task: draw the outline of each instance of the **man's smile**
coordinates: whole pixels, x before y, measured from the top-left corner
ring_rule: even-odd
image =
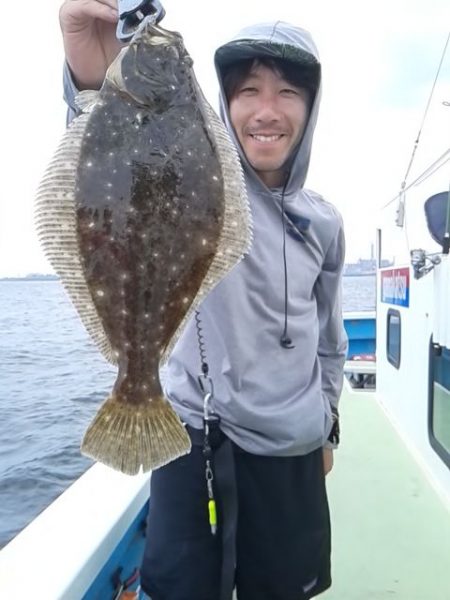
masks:
[[[250,133],[249,136],[253,139],[259,142],[265,143],[270,142],[274,142],[280,140],[283,136],[284,138],[284,134],[262,134]]]

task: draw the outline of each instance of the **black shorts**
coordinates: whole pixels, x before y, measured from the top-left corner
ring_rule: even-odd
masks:
[[[223,443],[230,448],[228,462],[232,462],[233,479],[232,484],[237,513],[232,540],[235,552],[231,566],[228,554],[230,529],[227,519],[231,512],[230,489],[220,483],[218,464],[215,469],[215,493],[218,509],[218,532],[212,536],[208,520],[205,460],[201,445],[195,445],[195,436],[191,453],[152,473],[146,547],[141,572],[141,584],[144,591],[154,600],[232,600],[223,590],[224,564],[229,574],[231,568],[239,600],[307,600],[330,587],[330,523],[321,448],[305,456],[287,457],[272,457],[256,456],[242,450],[228,440]]]

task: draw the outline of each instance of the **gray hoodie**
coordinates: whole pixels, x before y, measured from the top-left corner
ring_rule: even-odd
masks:
[[[208,296],[199,307],[201,333],[214,389],[213,406],[220,417],[222,430],[243,449],[259,455],[288,456],[305,454],[325,445],[332,425],[331,408],[337,406],[342,386],[343,368],[347,346],[341,311],[341,274],[344,258],[344,238],[341,218],[337,210],[316,193],[303,188],[307,172],[320,99],[320,80],[306,129],[294,156],[284,195],[288,297],[285,312],[285,281],[281,203],[282,189],[268,189],[247,162],[230,124],[227,106],[221,91],[221,110],[222,116],[241,154],[253,220],[253,240],[251,251]],[[220,83],[222,66],[228,62],[261,54],[282,57],[312,66],[321,74],[317,51],[308,33],[285,23],[275,22],[249,27],[215,53],[215,63]],[[202,427],[203,397],[198,384],[201,364],[196,324],[193,318],[186,327],[162,373],[165,393],[183,421],[198,429]],[[73,106],[74,87],[66,68],[65,93],[69,105]],[[280,338],[284,330],[285,316],[294,348],[281,347]]]

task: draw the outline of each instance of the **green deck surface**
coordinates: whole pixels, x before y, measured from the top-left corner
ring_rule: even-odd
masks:
[[[333,587],[318,597],[322,600],[450,600],[450,513],[429,483],[371,393],[352,394],[344,391],[341,401],[341,446],[335,453],[335,467],[327,478],[333,533]]]

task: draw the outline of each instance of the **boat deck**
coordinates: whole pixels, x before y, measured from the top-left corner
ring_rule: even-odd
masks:
[[[386,599],[413,600],[450,600],[450,512],[432,487],[395,430],[371,392],[352,392],[344,387],[341,403],[341,446],[335,453],[335,467],[327,477],[333,532],[333,588],[319,596],[325,600],[382,600]]]
[[[450,600],[450,511],[436,493],[392,426],[371,391],[345,389],[341,401],[342,440],[340,449],[335,453],[335,467],[327,478],[333,527],[333,588],[320,596],[320,600]],[[128,546],[119,545],[132,524],[139,522],[138,514],[147,502],[148,476],[127,477],[97,463],[92,467],[8,545],[0,553],[0,597],[20,600],[33,597],[37,600],[95,598],[111,598],[110,575],[119,563],[123,565],[121,552],[128,554]],[[101,584],[109,591],[101,594],[92,592]],[[137,561],[124,567],[130,574]]]

